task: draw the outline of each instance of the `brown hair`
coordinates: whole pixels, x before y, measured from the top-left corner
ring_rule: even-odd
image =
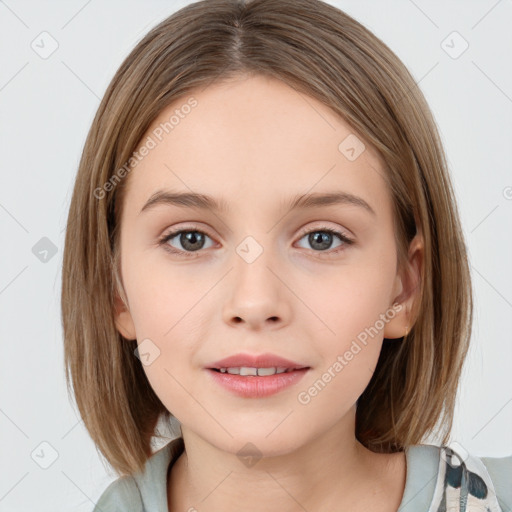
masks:
[[[129,159],[154,119],[167,105],[198,87],[243,74],[261,74],[281,80],[298,91],[319,100],[345,119],[362,140],[376,148],[384,165],[385,177],[392,195],[399,269],[404,266],[410,241],[418,231],[424,236],[424,256],[419,295],[411,313],[412,327],[404,340],[383,344],[377,367],[356,408],[356,438],[375,452],[394,452],[419,443],[438,426],[445,445],[451,432],[457,387],[470,340],[473,307],[469,267],[455,199],[435,121],[417,84],[402,62],[383,42],[344,12],[319,0],[203,0],[186,6],[153,28],[124,60],[104,95],[88,134],[79,166],[68,217],[62,273],[62,317],[68,393],[72,382],[78,408],[92,439],[113,468],[122,476],[140,470],[149,456],[157,422],[172,418],[151,387],[135,353],[136,341],[123,339],[114,323],[115,297],[125,297],[119,273],[119,223],[127,177],[108,189],[105,185]],[[109,192],[97,198],[100,187]]]

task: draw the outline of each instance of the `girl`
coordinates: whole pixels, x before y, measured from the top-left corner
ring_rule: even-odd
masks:
[[[63,264],[62,305],[67,380],[92,439],[120,477],[104,491],[94,510],[153,511],[335,511],[507,511],[512,505],[512,456],[499,459],[473,457],[457,442],[448,448],[457,388],[471,335],[472,303],[469,267],[457,209],[441,143],[430,110],[408,70],[382,41],[340,10],[318,0],[210,0],[189,4],[151,30],[123,62],[102,100],[84,148],[69,212]],[[167,424],[173,419],[179,421],[180,435],[153,453],[158,423]],[[439,444],[424,443],[431,434]]]

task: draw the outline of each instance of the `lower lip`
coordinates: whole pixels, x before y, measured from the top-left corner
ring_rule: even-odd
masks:
[[[208,372],[216,382],[226,389],[239,396],[249,398],[255,398],[266,397],[277,393],[299,382],[310,368],[304,368],[304,369],[267,376],[243,376],[215,371],[207,368]]]

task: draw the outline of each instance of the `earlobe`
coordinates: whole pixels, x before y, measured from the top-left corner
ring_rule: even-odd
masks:
[[[398,311],[393,318],[385,325],[383,337],[387,339],[395,339],[402,338],[407,335],[411,328],[410,321],[410,308],[408,305],[408,300],[404,303],[394,302],[394,310]],[[397,307],[399,304],[400,308]]]
[[[409,246],[407,267],[402,276],[397,275],[397,281],[400,286],[401,290],[393,301],[395,311],[399,310],[395,304],[400,304],[401,308],[395,315],[386,325],[384,329],[384,338],[391,339],[395,339],[402,338],[410,332],[415,321],[413,312],[421,293],[421,279],[424,255],[424,245],[423,238],[419,232],[413,239]]]
[[[136,339],[135,326],[130,312],[128,308],[123,301],[120,296],[116,293],[114,304],[114,312],[115,324],[117,329],[122,336],[128,340],[132,340]]]

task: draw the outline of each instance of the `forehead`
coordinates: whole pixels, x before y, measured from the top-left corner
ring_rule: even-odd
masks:
[[[226,201],[230,209],[241,211],[244,205],[258,201],[259,205],[281,203],[283,195],[287,197],[337,189],[362,196],[377,209],[389,208],[389,198],[380,159],[376,151],[361,140],[344,120],[324,104],[276,79],[259,76],[252,76],[211,84],[205,88],[195,90],[175,101],[161,112],[144,136],[139,147],[151,146],[130,174],[126,199],[137,214],[154,191],[169,189],[203,193]]]

